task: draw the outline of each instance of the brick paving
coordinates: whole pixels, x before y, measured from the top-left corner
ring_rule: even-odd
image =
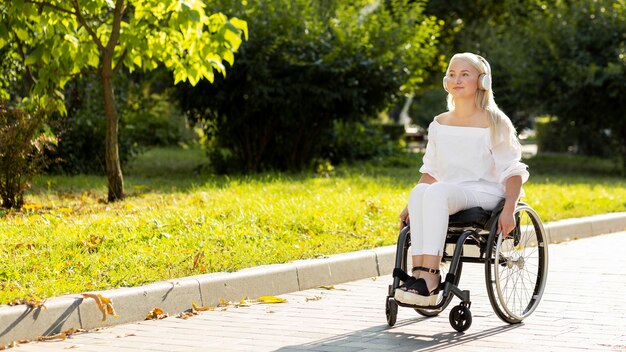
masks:
[[[466,333],[456,333],[448,323],[449,308],[436,318],[424,318],[411,309],[400,307],[396,325],[390,329],[386,323],[384,304],[387,287],[391,280],[390,275],[336,285],[334,290],[316,289],[281,295],[288,303],[258,305],[203,312],[186,320],[174,317],[123,325],[74,335],[63,341],[22,344],[16,349],[20,351],[183,351],[315,351],[323,352],[378,351],[520,351],[626,351],[626,301],[623,294],[626,289],[626,256],[622,250],[626,245],[626,231],[550,245],[548,283],[541,303],[535,312],[521,324],[509,325],[499,320],[492,310],[486,294],[483,266],[479,264],[465,264],[460,287],[471,290],[473,323]],[[458,303],[456,298],[450,306]]]

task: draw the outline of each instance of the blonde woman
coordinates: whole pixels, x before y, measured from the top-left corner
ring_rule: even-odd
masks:
[[[447,94],[448,111],[435,117],[428,130],[428,142],[420,171],[422,175],[410,194],[407,207],[400,214],[401,226],[411,221],[412,276],[395,291],[395,299],[402,303],[425,306],[436,304],[441,280],[439,269],[446,237],[449,215],[473,207],[480,207],[491,211],[503,198],[506,202],[499,218],[497,231],[505,236],[515,228],[514,210],[522,192],[522,185],[529,177],[526,164],[521,163],[521,147],[510,119],[496,105],[491,88],[491,69],[487,61],[481,56],[471,53],[458,53],[451,58],[443,82]]]

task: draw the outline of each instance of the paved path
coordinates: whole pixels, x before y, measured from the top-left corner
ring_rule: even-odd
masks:
[[[484,286],[483,266],[476,264],[466,264],[460,286],[472,292],[473,324],[465,334],[455,332],[448,323],[448,309],[436,318],[423,318],[410,309],[400,307],[397,324],[391,329],[386,324],[384,305],[387,286],[391,281],[389,275],[337,285],[334,290],[313,289],[279,296],[288,299],[288,304],[259,305],[204,312],[185,320],[176,317],[123,325],[87,333],[76,334],[62,342],[39,342],[20,345],[19,351],[204,351],[386,351],[441,351],[626,351],[626,254],[626,232],[622,232],[551,245],[548,282],[543,299],[537,310],[521,324],[509,325],[500,321],[492,311]]]

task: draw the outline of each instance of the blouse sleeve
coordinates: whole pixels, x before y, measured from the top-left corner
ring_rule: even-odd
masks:
[[[423,174],[427,173],[436,179],[439,179],[437,170],[436,165],[436,156],[437,152],[436,143],[436,126],[433,121],[429,126],[428,131],[428,139],[425,153],[423,159],[423,164],[420,168],[419,171]]]
[[[501,133],[496,143],[492,148],[492,154],[494,158],[497,178],[499,183],[504,184],[507,179],[512,176],[522,176],[522,183],[525,183],[529,177],[529,173],[527,170],[527,165],[521,162],[521,146],[518,141],[512,139],[506,133]]]

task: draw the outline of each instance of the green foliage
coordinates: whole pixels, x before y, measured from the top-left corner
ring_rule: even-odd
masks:
[[[626,5],[625,1],[603,0],[545,1],[541,0],[455,1],[430,0],[426,12],[446,21],[442,31],[442,52],[470,51],[482,54],[490,61],[494,75],[493,84],[497,102],[519,127],[530,126],[532,116],[551,115],[559,118],[550,126],[558,136],[570,136],[574,139],[572,150],[580,154],[622,159],[626,169],[626,119],[624,119],[626,84],[623,78],[626,74]],[[437,89],[440,79],[434,79]]]
[[[141,149],[149,147],[174,145],[191,141],[194,136],[194,132],[190,129],[184,116],[169,99],[167,93],[153,93],[137,91],[129,95],[128,100],[124,103],[128,106],[122,110],[122,127],[120,133],[120,138],[132,141],[133,145]]]
[[[75,75],[102,67],[105,53],[112,35],[118,30],[114,21],[115,11],[121,11],[124,15],[120,23],[119,39],[111,47],[114,51],[110,64],[117,66],[124,65],[130,70],[151,70],[163,65],[174,74],[175,82],[188,81],[194,85],[201,79],[214,80],[214,71],[225,74],[223,60],[232,65],[235,52],[241,43],[241,34],[247,37],[247,27],[245,22],[235,18],[228,19],[221,13],[210,14],[205,11],[205,6],[201,1],[193,0],[182,2],[175,0],[137,0],[119,1],[115,4],[109,0],[88,0],[69,3],[64,1],[50,1],[38,3],[23,1],[12,1],[8,5],[0,7],[0,48],[7,47],[10,52],[17,54],[25,68],[35,79],[34,94],[44,94],[63,87]]]
[[[535,119],[534,128],[536,133],[538,152],[542,154],[546,152],[550,152],[565,153],[571,151],[575,143],[575,139],[571,128],[567,129],[567,125],[563,126],[564,124],[560,122],[558,118],[551,116],[543,116]]]
[[[233,64],[234,55],[241,43],[241,36],[247,37],[247,22],[234,18],[229,19],[221,13],[208,14],[201,0],[86,0],[65,1],[27,2],[20,0],[0,6],[0,50],[5,50],[24,67],[24,73],[30,80],[30,94],[62,96],[60,91],[72,77],[89,72],[97,72],[101,78],[106,126],[105,156],[108,181],[108,200],[113,201],[124,198],[124,186],[119,154],[118,131],[118,114],[116,108],[113,81],[114,73],[124,66],[132,72],[137,69],[148,71],[162,65],[174,74],[174,82],[188,81],[193,85],[205,78],[213,82],[214,70],[225,75],[224,61]],[[0,95],[7,95],[7,82],[0,84]]]
[[[400,139],[404,133],[404,127],[400,126],[402,135],[392,134],[385,131],[383,125],[375,124],[371,121],[359,122],[351,122],[335,121],[332,134],[331,139],[323,144],[321,155],[335,165],[346,162],[388,157],[401,151],[400,143]]]
[[[138,154],[150,147],[173,145],[192,142],[193,132],[187,125],[185,118],[168,98],[167,91],[151,85],[147,79],[141,79],[122,71],[115,79],[118,108],[120,115],[119,149],[121,162],[125,163]],[[69,82],[64,90],[65,102],[68,112],[64,117],[56,113],[53,118],[56,122],[54,132],[59,138],[58,146],[52,154],[58,161],[49,170],[56,173],[101,173],[105,171],[105,145],[106,123],[102,98],[102,86],[95,75],[88,75],[84,77],[76,78]]]
[[[435,47],[438,30],[436,19],[422,15],[422,2],[395,1],[387,5],[367,0],[310,2],[306,0],[273,0],[258,2],[223,0],[214,5],[246,20],[253,35],[241,48],[236,66],[230,70],[228,79],[216,79],[215,85],[200,84],[194,89],[183,84],[178,94],[181,105],[190,117],[203,123],[211,144],[211,163],[219,172],[242,171],[252,172],[266,169],[295,170],[307,167],[321,155],[323,141],[330,139],[335,121],[362,122],[387,107],[402,88],[410,90],[424,78],[424,69],[437,60]]]
[[[45,165],[45,152],[54,148],[55,138],[44,130],[44,112],[39,110],[32,114],[18,108],[7,106],[4,101],[0,101],[0,187],[1,207],[9,209],[14,208],[18,209],[22,208],[24,192],[30,188],[30,182],[40,171]]]
[[[50,119],[56,122],[53,129],[58,138],[58,145],[54,152],[48,153],[58,161],[50,166],[49,171],[56,173],[66,173],[70,174],[85,173],[102,173],[105,169],[105,150],[106,120],[104,116],[104,110],[102,98],[102,86],[94,75],[89,75],[84,77],[74,78],[64,89],[65,102],[67,109],[67,115],[54,114]],[[137,145],[123,133],[119,140],[121,161],[126,162],[139,151]],[[118,81],[118,97],[124,97],[128,94],[126,87]],[[125,100],[121,99],[120,104],[126,107]],[[124,123],[122,123],[122,133],[124,130]]]
[[[626,102],[623,97],[626,93],[626,83],[623,78],[626,74],[626,2],[602,0],[592,2],[581,0],[575,1],[535,2],[534,6],[529,6],[527,15],[516,19],[514,24],[518,30],[507,32],[505,36],[493,41],[490,46],[502,62],[508,62],[509,90],[514,92],[520,108],[529,113],[554,115],[558,117],[558,129],[573,136],[575,149],[579,154],[621,158],[626,167],[626,121],[624,117]]]
[[[94,176],[44,176],[37,178],[32,189],[26,196],[22,212],[7,211],[0,220],[0,304],[31,293],[41,297],[143,284],[166,279],[223,271],[231,271],[258,265],[279,263],[395,244],[397,237],[397,217],[418,177],[420,155],[412,154],[386,159],[340,166],[325,177],[311,177],[310,173],[265,173],[252,176],[213,176],[193,171],[205,160],[203,150],[153,149],[129,164],[127,178],[129,196],[122,202],[108,203],[99,196],[106,187],[106,179]],[[574,176],[582,169],[593,167],[598,172],[605,170],[606,163],[595,159],[553,158],[541,161],[542,167],[530,158],[532,177],[525,186],[526,200],[536,209],[545,222],[574,217],[626,210],[626,183],[623,178],[595,173],[591,176]],[[573,175],[559,175],[550,170],[550,164],[569,170]]]

